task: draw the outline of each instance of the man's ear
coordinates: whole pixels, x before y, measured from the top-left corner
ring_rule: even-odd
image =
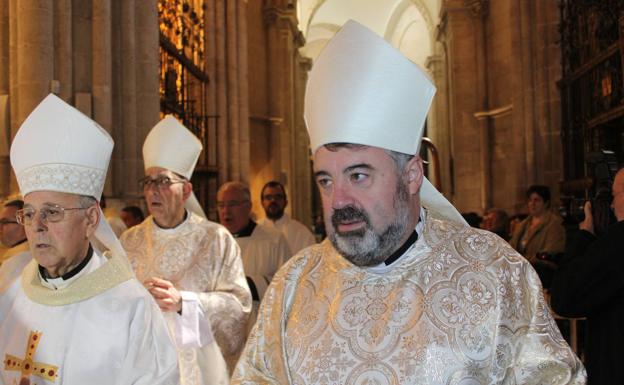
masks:
[[[101,212],[98,205],[93,205],[85,210],[86,219],[87,223],[86,233],[87,237],[91,237],[96,230],[100,220],[101,220],[100,215]]]
[[[186,181],[183,185],[183,198],[185,201],[189,198],[193,191],[192,183],[190,181]]]
[[[420,156],[415,156],[409,160],[405,166],[405,174],[406,182],[408,186],[408,190],[411,195],[414,195],[419,193],[423,180],[424,175],[423,170],[423,165],[422,160]]]

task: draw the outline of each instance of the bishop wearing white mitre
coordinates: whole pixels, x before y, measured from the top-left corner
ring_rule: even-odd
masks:
[[[145,198],[150,214],[142,223],[126,231],[120,238],[138,279],[146,284],[163,311],[178,349],[181,378],[183,385],[228,384],[230,371],[238,358],[246,337],[245,327],[251,308],[251,294],[245,278],[239,247],[225,227],[207,220],[192,190],[190,179],[202,149],[201,141],[172,116],[168,115],[152,129],[145,139],[143,149],[145,176],[141,181]]]
[[[21,277],[0,292],[0,352],[3,362],[0,372],[0,384],[74,385],[79,384],[179,384],[179,375],[175,349],[164,319],[154,300],[131,272],[123,249],[107,223],[97,201],[101,197],[113,144],[111,137],[96,123],[54,95],[49,95],[34,109],[21,126],[12,143],[10,157],[25,204],[17,214],[17,220],[24,226],[33,260],[22,270]],[[111,251],[102,255],[91,247],[89,237],[97,238]]]
[[[527,384],[584,384],[585,369],[561,336],[545,302],[539,280],[530,264],[495,234],[468,227],[450,203],[423,177],[422,159],[418,156],[423,127],[436,88],[419,68],[373,32],[354,22],[348,22],[334,37],[316,59],[308,80],[304,112],[314,158],[314,172],[321,196],[328,240],[303,250],[278,271],[264,297],[256,324],[233,376],[232,384],[411,384],[434,385]]]

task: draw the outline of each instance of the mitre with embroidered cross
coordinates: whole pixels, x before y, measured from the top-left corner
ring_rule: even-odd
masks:
[[[54,191],[89,196],[99,201],[104,187],[110,158],[114,144],[109,134],[97,123],[55,95],[50,94],[33,110],[20,127],[12,143],[10,151],[10,159],[22,196],[37,191]],[[100,220],[93,236],[107,248],[118,255],[125,256],[125,252],[100,209]]]
[[[143,146],[143,154],[145,170],[152,167],[160,167],[174,172],[190,180],[191,177],[203,147],[199,139],[172,115],[168,115],[154,126],[147,136]],[[185,204],[186,209],[205,218],[207,217],[193,192],[186,201]]]
[[[418,154],[426,118],[436,89],[423,71],[378,35],[356,22],[348,21],[328,43],[314,63],[309,76],[305,97],[304,115],[313,153],[327,143],[351,143],[377,147],[411,155]],[[420,190],[421,205],[452,221],[465,223],[463,217],[425,177]]]

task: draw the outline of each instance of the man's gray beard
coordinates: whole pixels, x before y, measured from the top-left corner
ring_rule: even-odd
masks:
[[[384,262],[394,251],[400,247],[399,241],[404,237],[409,220],[409,195],[406,186],[399,181],[397,186],[393,204],[396,216],[395,220],[380,234],[375,231],[370,223],[369,215],[363,210],[350,206],[335,210],[331,218],[332,232],[329,237],[335,249],[345,258],[355,265],[360,266],[373,266]],[[340,234],[337,229],[339,221],[348,218],[359,219],[365,221],[365,226],[361,229]]]

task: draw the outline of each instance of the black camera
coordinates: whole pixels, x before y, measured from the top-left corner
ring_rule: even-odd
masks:
[[[611,209],[612,197],[611,191],[613,180],[618,169],[618,163],[615,155],[612,151],[602,150],[598,152],[590,154],[586,160],[591,177],[578,182],[577,185],[583,187],[577,190],[583,191],[583,196],[573,195],[565,195],[561,197],[561,204],[559,211],[564,220],[565,227],[575,227],[585,219],[584,207],[586,200],[591,202],[594,227],[594,231],[596,235],[600,235],[608,226],[616,222],[615,217]]]

